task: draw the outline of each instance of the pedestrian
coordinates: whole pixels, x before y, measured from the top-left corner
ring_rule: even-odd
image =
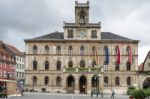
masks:
[[[101,96],[103,99],[103,91],[101,91]]]
[[[112,91],[111,98],[114,98],[115,93],[113,89]]]

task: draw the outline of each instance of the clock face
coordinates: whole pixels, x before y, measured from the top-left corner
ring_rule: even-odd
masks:
[[[83,38],[84,37],[86,37],[86,35],[85,31],[80,31],[79,34],[79,36]]]

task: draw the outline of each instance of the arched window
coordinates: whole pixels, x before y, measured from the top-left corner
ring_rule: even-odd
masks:
[[[128,46],[126,50],[127,50],[128,60],[128,61],[131,65],[133,61],[132,56],[132,51],[130,46]]]
[[[119,72],[120,68],[119,64],[116,64],[115,69],[117,72],[118,70]]]
[[[37,61],[35,59],[33,62],[33,70],[37,70]]]
[[[61,78],[58,76],[56,79],[56,86],[61,86]]]
[[[80,67],[85,67],[85,63],[84,60],[81,60],[80,63]]]
[[[68,67],[73,67],[73,62],[70,60],[68,63]]]
[[[33,54],[37,54],[37,46],[35,44],[33,47]]]
[[[127,79],[127,85],[129,85],[130,87],[131,83],[131,78],[129,76]]]
[[[57,46],[56,50],[56,54],[61,54],[61,47],[59,46]]]
[[[49,84],[49,79],[47,75],[44,80],[46,86],[47,85]]]
[[[36,86],[37,84],[37,77],[35,75],[33,78],[33,86]]]
[[[108,77],[106,77],[108,76],[104,77],[104,85],[107,86],[108,86]]]
[[[95,46],[93,46],[92,49],[92,53],[94,56],[95,52]]]
[[[118,85],[116,86],[120,85],[120,81],[119,77],[116,77],[115,81],[115,85]]]
[[[71,46],[69,46],[68,50],[68,54],[73,54],[73,47]]]
[[[49,52],[49,47],[47,46],[45,46],[45,53],[48,54]]]
[[[86,14],[84,10],[82,10],[79,12],[80,22],[80,23],[84,23],[85,21],[85,14]]]
[[[97,31],[96,30],[92,30],[92,33],[91,38],[97,38]]]
[[[81,46],[80,49],[80,55],[84,55],[85,54],[84,47],[85,46]]]
[[[73,30],[68,30],[68,38],[73,38]]]
[[[47,61],[45,61],[45,70],[49,70],[49,62]]]
[[[131,66],[130,62],[127,62],[127,70],[131,70]]]
[[[92,67],[95,67],[96,65],[96,61],[94,61],[96,60],[92,61]]]
[[[61,70],[61,62],[59,61],[57,61],[57,70]]]

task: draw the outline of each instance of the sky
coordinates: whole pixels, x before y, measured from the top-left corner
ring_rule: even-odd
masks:
[[[32,38],[50,33],[56,31],[63,31],[63,21],[70,22],[74,22],[74,7],[75,1],[73,0],[0,0],[0,40],[4,41],[6,43],[11,44],[17,47],[20,51],[25,51],[25,46],[24,39],[27,39]],[[139,60],[138,64],[139,64],[144,61],[145,58],[150,48],[150,0],[89,0],[90,2],[90,22],[101,22],[102,24],[102,31],[105,32],[110,32],[129,38],[137,40],[140,40],[138,52],[139,55],[138,60]],[[78,0],[78,2],[85,2],[88,0]]]

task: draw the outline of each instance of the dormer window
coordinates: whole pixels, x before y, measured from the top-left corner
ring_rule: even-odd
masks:
[[[92,30],[92,33],[91,38],[97,38],[97,31],[96,30]]]
[[[73,38],[73,30],[68,30],[68,38]]]

